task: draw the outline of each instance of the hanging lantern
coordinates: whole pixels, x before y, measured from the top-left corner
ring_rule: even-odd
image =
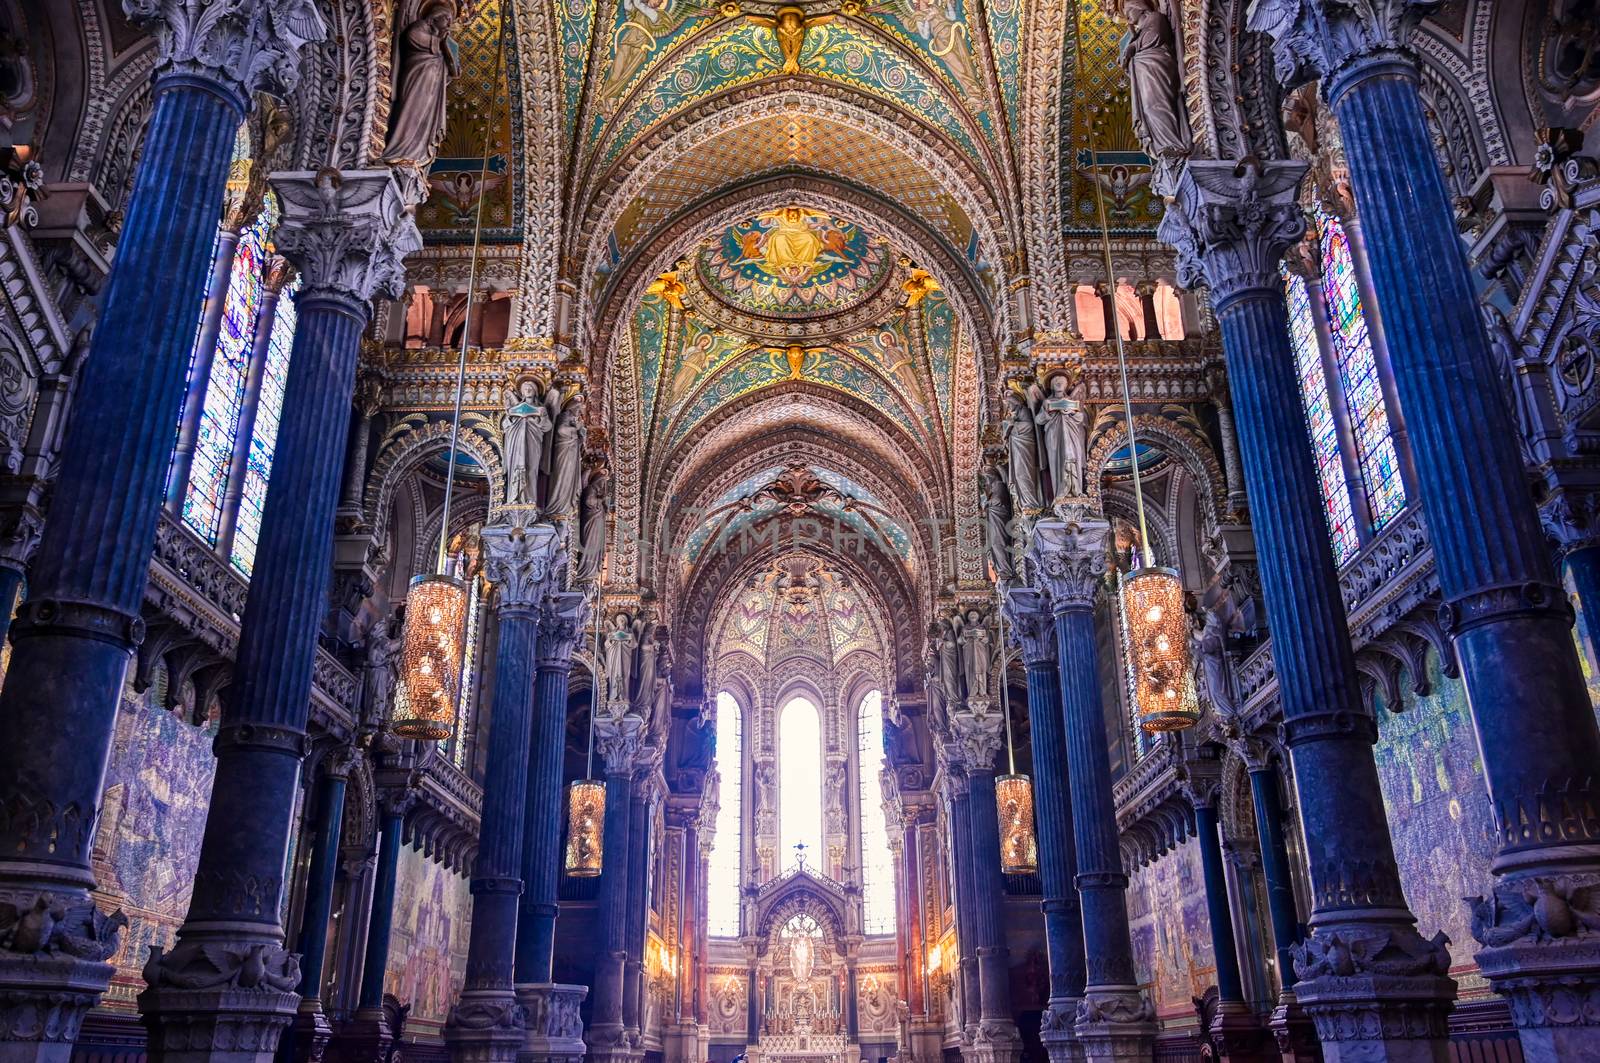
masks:
[[[407,595],[401,653],[402,672],[390,729],[403,738],[438,741],[452,735],[459,694],[467,607],[467,588],[460,580],[441,574],[414,577]]]
[[[569,786],[569,809],[568,838],[565,856],[565,872],[572,877],[596,877],[602,873],[603,824],[606,796],[604,781],[584,779],[573,781]]]
[[[998,814],[1002,871],[1006,874],[1035,874],[1038,870],[1038,850],[1034,822],[1034,801],[1031,781],[1027,775],[1007,774],[996,777],[995,784]]]
[[[1191,670],[1188,624],[1183,607],[1183,588],[1175,570],[1152,566],[1136,570],[1123,581],[1130,661],[1136,709],[1141,727],[1150,733],[1192,727],[1200,717]]]

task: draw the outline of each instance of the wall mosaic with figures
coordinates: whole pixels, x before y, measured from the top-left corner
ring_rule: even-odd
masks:
[[[411,1006],[408,1028],[425,1035],[439,1034],[464,981],[472,903],[468,881],[411,847],[400,850],[391,941],[384,981],[384,992]]]
[[[1180,1018],[1194,1014],[1193,999],[1215,982],[1215,956],[1212,948],[1198,840],[1191,838],[1153,863],[1132,872],[1127,897],[1136,969],[1141,984],[1148,989],[1160,1018]]]

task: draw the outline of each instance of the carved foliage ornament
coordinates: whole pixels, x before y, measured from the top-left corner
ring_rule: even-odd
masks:
[[[389,169],[346,171],[326,170],[276,173],[270,180],[283,205],[283,216],[275,235],[276,248],[301,271],[305,293],[336,295],[366,303],[377,293],[396,300],[404,292],[404,257],[422,248],[421,236]]]
[[[122,0],[126,16],[156,36],[159,54],[157,74],[185,74],[226,81],[245,99],[258,90],[287,96],[299,82],[301,50],[306,44],[324,41],[328,29],[313,0]]]
[[[539,603],[546,579],[552,570],[558,544],[555,527],[548,525],[536,525],[527,528],[499,525],[485,527],[481,533],[485,554],[485,576],[498,587],[500,607],[532,608]]]
[[[1054,610],[1091,609],[1102,587],[1107,565],[1106,547],[1110,532],[1109,524],[1098,519],[1081,523],[1043,522],[1035,527],[1031,557],[1041,585],[1047,594]]]
[[[1287,89],[1321,78],[1327,84],[1361,60],[1401,54],[1421,18],[1438,9],[1441,0],[1256,0],[1249,14],[1247,29],[1270,36],[1276,75]]]
[[[1210,287],[1214,306],[1219,315],[1232,300],[1251,291],[1281,292],[1278,265],[1287,249],[1302,237],[1306,222],[1297,202],[1297,188],[1308,167],[1304,162],[1265,162],[1250,156],[1238,162],[1192,160],[1180,175],[1171,208],[1164,215],[1157,236],[1176,249],[1179,281],[1189,288],[1203,282]]]

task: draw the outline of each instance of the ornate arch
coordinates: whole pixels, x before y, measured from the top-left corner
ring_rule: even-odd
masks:
[[[381,543],[387,539],[390,505],[398,485],[425,458],[436,451],[448,449],[452,425],[447,421],[426,419],[423,414],[412,414],[403,418],[388,430],[380,446],[379,454],[368,475],[362,506],[365,519],[372,528],[373,541]],[[490,500],[504,498],[504,475],[497,444],[467,425],[463,425],[457,441],[458,448],[471,456],[486,473]],[[422,526],[420,520],[416,528],[420,535]]]
[[[1182,465],[1194,482],[1205,504],[1203,524],[1208,528],[1226,517],[1227,489],[1222,470],[1208,442],[1191,429],[1160,415],[1141,413],[1135,415],[1134,426],[1139,440],[1154,444]],[[1125,422],[1119,420],[1106,424],[1092,442],[1087,459],[1087,484],[1091,496],[1099,500],[1102,493],[1106,462],[1127,442]]]

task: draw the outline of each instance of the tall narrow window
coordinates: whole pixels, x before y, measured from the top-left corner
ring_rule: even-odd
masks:
[[[1316,324],[1305,280],[1300,275],[1284,270],[1291,342],[1300,384],[1301,396],[1312,444],[1336,564],[1342,564],[1359,546],[1359,537],[1352,512],[1350,492],[1344,469],[1340,441],[1318,340]]]
[[[287,293],[278,299],[270,332],[253,433],[250,441],[240,497],[236,537],[231,562],[247,575],[251,572],[259,536],[287,381],[288,368],[297,318],[297,310],[292,298]]]
[[[1323,285],[1335,358],[1350,418],[1356,461],[1368,507],[1371,529],[1381,529],[1404,508],[1405,500],[1397,453],[1379,379],[1376,358],[1361,301],[1350,243],[1340,220],[1325,210],[1318,210],[1317,221],[1321,237]]]
[[[721,691],[717,696],[716,737],[716,767],[719,778],[719,803],[714,828],[712,851],[709,858],[707,899],[708,933],[713,936],[737,936],[740,932],[741,834],[742,735],[740,706],[730,694]]]
[[[782,868],[787,871],[802,854],[808,867],[817,872],[824,868],[822,813],[823,808],[821,722],[817,706],[805,697],[796,697],[787,703],[780,712],[778,745],[779,829]]]
[[[884,755],[881,691],[873,690],[864,697],[860,705],[857,730],[858,742],[859,803],[861,823],[862,885],[864,908],[864,930],[866,934],[892,934],[895,930],[895,906],[894,875],[888,826],[884,812],[881,783]]]

